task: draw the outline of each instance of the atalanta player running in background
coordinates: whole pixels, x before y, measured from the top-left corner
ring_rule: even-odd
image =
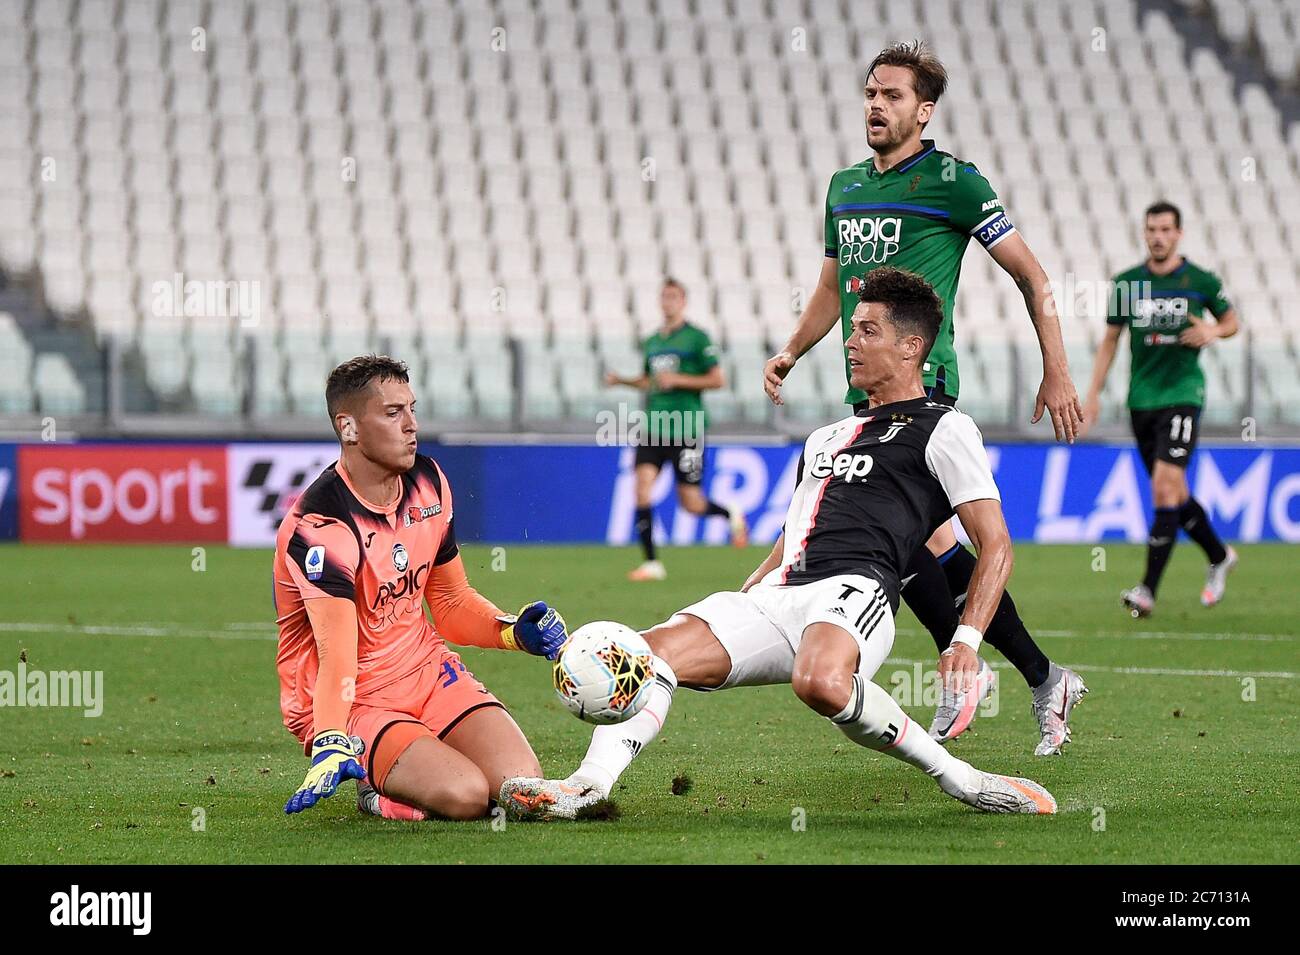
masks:
[[[764,387],[774,403],[781,404],[780,385],[802,355],[838,325],[846,340],[862,283],[872,270],[885,265],[917,273],[931,284],[943,305],[943,324],[921,370],[927,393],[934,401],[956,403],[960,381],[952,317],[962,258],[973,237],[1013,279],[1023,296],[1039,342],[1044,370],[1032,422],[1049,412],[1057,439],[1073,441],[1082,415],[1069,370],[1047,275],[1011,221],[994,189],[974,165],[943,152],[921,136],[947,86],[947,73],[937,58],[920,42],[894,45],[881,52],[866,70],[864,87],[867,141],[874,155],[831,176],[825,208],[825,254],[818,283],[785,347],[766,363]],[[1086,690],[1076,673],[1052,663],[1027,632],[1010,594],[1004,592],[985,639],[1017,668],[1029,686],[1040,735],[1035,755],[1058,754],[1069,737],[1068,714]],[[942,651],[949,645],[974,571],[975,559],[945,524],[912,556],[904,574],[903,598]],[[940,741],[952,740],[970,725],[980,700],[991,688],[992,670],[982,663],[976,687],[961,698],[944,692],[929,732]],[[861,408],[868,395],[851,383],[845,401]]]
[[[1145,262],[1114,277],[1107,319],[1108,328],[1098,351],[1085,410],[1086,427],[1098,420],[1100,397],[1123,329],[1130,330],[1131,362],[1128,401],[1133,432],[1150,478],[1155,511],[1150,531],[1144,580],[1121,596],[1134,618],[1152,614],[1160,581],[1181,527],[1203,549],[1209,563],[1201,604],[1211,608],[1224,597],[1227,575],[1237,565],[1237,552],[1222,543],[1202,506],[1190,493],[1185,473],[1195,448],[1206,380],[1199,363],[1201,350],[1236,334],[1240,325],[1236,312],[1227,300],[1218,277],[1188,261],[1176,251],[1182,235],[1180,210],[1168,202],[1159,202],[1146,209],[1144,233],[1149,255]],[[1215,318],[1214,324],[1203,320],[1206,310]]]
[[[283,721],[309,752],[312,762],[304,782],[284,808],[289,814],[309,808],[347,779],[358,779],[358,805],[364,811],[389,818],[422,819],[432,815],[464,820],[486,815],[504,778],[538,774],[538,760],[513,718],[445,643],[512,649],[553,657],[567,638],[564,620],[543,602],[530,603],[516,616],[506,615],[469,585],[454,536],[452,489],[436,462],[417,453],[415,405],[405,364],[381,355],[354,358],[331,371],[326,388],[328,411],[341,445],[340,457],[303,494],[279,528],[274,563],[275,603],[280,634],[277,664]],[[434,622],[424,615],[426,599]]]
[[[1012,564],[1012,548],[988,460],[976,423],[949,404],[927,398],[920,370],[943,320],[942,306],[930,286],[916,275],[883,268],[866,277],[847,343],[852,384],[869,390],[870,402],[848,417],[817,430],[806,440],[783,530],[770,554],[737,592],[714,593],[643,634],[654,653],[654,681],[643,709],[621,724],[597,727],[581,767],[566,780],[513,779],[503,785],[500,799],[508,815],[524,819],[572,818],[609,795],[621,774],[660,732],[678,685],[704,690],[789,682],[799,699],[834,723],[853,743],[894,756],[932,777],[946,794],[984,812],[1045,814],[1057,811],[1054,797],[1034,781],[982,772],[949,752],[912,723],[887,692],[872,680],[892,649],[900,579],[912,552],[955,510],[979,551],[972,583],[952,645],[941,654],[940,673],[960,691],[977,679],[981,633],[992,619]]]
[[[645,561],[627,575],[633,581],[665,580],[667,573],[657,554],[653,537],[652,488],[663,465],[671,463],[675,472],[679,502],[686,511],[702,517],[727,517],[734,546],[743,547],[748,544],[748,529],[744,513],[709,500],[702,490],[703,474],[705,415],[702,391],[723,388],[725,383],[714,345],[704,331],[685,319],[686,289],[679,282],[669,276],[660,292],[664,325],[643,342],[644,361],[641,375],[627,378],[610,371],[605,377],[606,385],[625,385],[646,391],[647,432],[635,451],[636,528]]]

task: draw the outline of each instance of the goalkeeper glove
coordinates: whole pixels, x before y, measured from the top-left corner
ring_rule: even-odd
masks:
[[[366,772],[357,761],[350,738],[346,733],[336,730],[326,730],[317,734],[313,741],[310,768],[302,785],[285,805],[285,813],[292,814],[310,808],[321,799],[331,796],[342,782],[348,779],[365,779]]]
[[[509,616],[497,618],[508,625],[502,630],[502,640],[506,647],[512,649],[521,649],[533,655],[541,655],[553,661],[569,637],[564,619],[557,610],[551,608],[543,601],[536,601],[523,607],[517,616]]]

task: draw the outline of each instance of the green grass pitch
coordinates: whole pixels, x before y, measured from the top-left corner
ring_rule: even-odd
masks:
[[[351,786],[310,812],[288,819],[280,808],[304,775],[305,760],[279,720],[268,552],[209,547],[199,572],[189,547],[5,546],[0,556],[0,670],[16,671],[22,651],[31,670],[103,670],[105,706],[97,719],[68,708],[0,708],[0,863],[421,862],[453,863],[954,862],[1287,862],[1296,858],[1300,641],[1295,599],[1300,550],[1281,546],[1245,546],[1224,606],[1207,612],[1196,601],[1204,566],[1195,547],[1184,542],[1172,560],[1155,618],[1133,622],[1121,611],[1117,594],[1139,577],[1143,551],[1136,547],[1020,546],[1011,591],[1049,656],[1079,668],[1093,691],[1075,712],[1074,741],[1060,758],[1036,759],[1028,690],[1014,670],[1002,667],[998,714],[981,718],[953,750],[983,769],[1032,776],[1052,789],[1063,809],[1055,818],[983,816],[950,800],[929,780],[897,761],[857,748],[780,686],[707,695],[681,691],[661,738],[629,769],[615,795],[621,818],[572,824],[396,823],[358,815]],[[494,553],[487,547],[464,548],[472,583],[505,608],[543,597],[559,606],[572,626],[607,617],[645,628],[710,591],[737,587],[764,552],[715,548],[667,549],[668,582],[630,585],[622,575],[637,557],[631,549],[517,546]],[[548,664],[522,655],[470,650],[465,661],[510,707],[550,774],[567,775],[585,750],[590,730],[565,712],[550,690]],[[904,609],[894,650],[877,681],[934,657],[933,644]],[[925,726],[932,710],[918,704],[908,711]],[[674,796],[672,780],[685,774],[693,784]]]

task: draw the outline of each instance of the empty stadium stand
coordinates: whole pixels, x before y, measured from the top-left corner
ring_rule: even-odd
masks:
[[[952,80],[928,135],[987,174],[1061,291],[1058,298],[1074,376],[1082,391],[1103,325],[1101,283],[1142,257],[1140,210],[1159,196],[1182,205],[1186,255],[1221,274],[1249,333],[1209,349],[1209,422],[1228,427],[1250,412],[1263,422],[1300,426],[1297,300],[1300,284],[1300,190],[1300,122],[1287,125],[1267,89],[1237,84],[1213,49],[1192,46],[1165,13],[1129,0],[816,0],[501,0],[485,4],[434,0],[0,0],[0,79],[0,269],[58,319],[19,323],[0,305],[0,415],[102,410],[103,368],[86,355],[116,350],[148,409],[220,419],[323,420],[323,376],[334,361],[383,348],[410,361],[426,398],[425,421],[552,425],[591,420],[596,410],[629,395],[603,388],[601,372],[636,368],[636,338],[656,325],[658,283],[671,273],[689,288],[691,316],[722,343],[729,387],[709,397],[715,421],[756,428],[774,421],[758,380],[766,354],[785,337],[821,264],[821,210],[830,173],[866,157],[860,96],[863,66],[886,41],[925,37],[946,61]],[[975,246],[964,263],[956,330],[966,369],[962,404],[988,426],[1023,426],[1038,379],[1036,343],[1017,290]],[[1230,42],[1258,50],[1278,84],[1295,84],[1300,20],[1294,0],[1212,0],[1212,22]],[[844,383],[837,342],[824,341],[791,378],[784,426],[796,429],[836,413]],[[1124,368],[1112,373],[1105,416],[1121,421]]]

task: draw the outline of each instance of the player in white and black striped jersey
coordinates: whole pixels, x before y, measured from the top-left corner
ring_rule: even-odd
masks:
[[[869,408],[817,430],[807,439],[784,529],[773,550],[738,592],[714,593],[643,634],[655,653],[656,683],[643,710],[623,724],[598,727],[579,770],[566,780],[507,779],[498,800],[515,818],[569,817],[607,795],[630,762],[659,732],[677,685],[704,690],[790,682],[797,696],[861,746],[891,754],[933,776],[945,792],[969,805],[990,812],[1054,813],[1056,800],[1036,782],[984,773],[952,755],[907,717],[887,692],[871,681],[892,648],[901,573],[915,551],[955,510],[979,554],[956,636],[940,660],[940,674],[963,690],[979,674],[978,645],[1000,601],[1012,564],[1011,543],[979,431],[972,419],[951,405],[927,398],[920,369],[942,321],[942,307],[932,288],[917,275],[883,267],[866,276],[847,344],[852,383],[871,394]]]

